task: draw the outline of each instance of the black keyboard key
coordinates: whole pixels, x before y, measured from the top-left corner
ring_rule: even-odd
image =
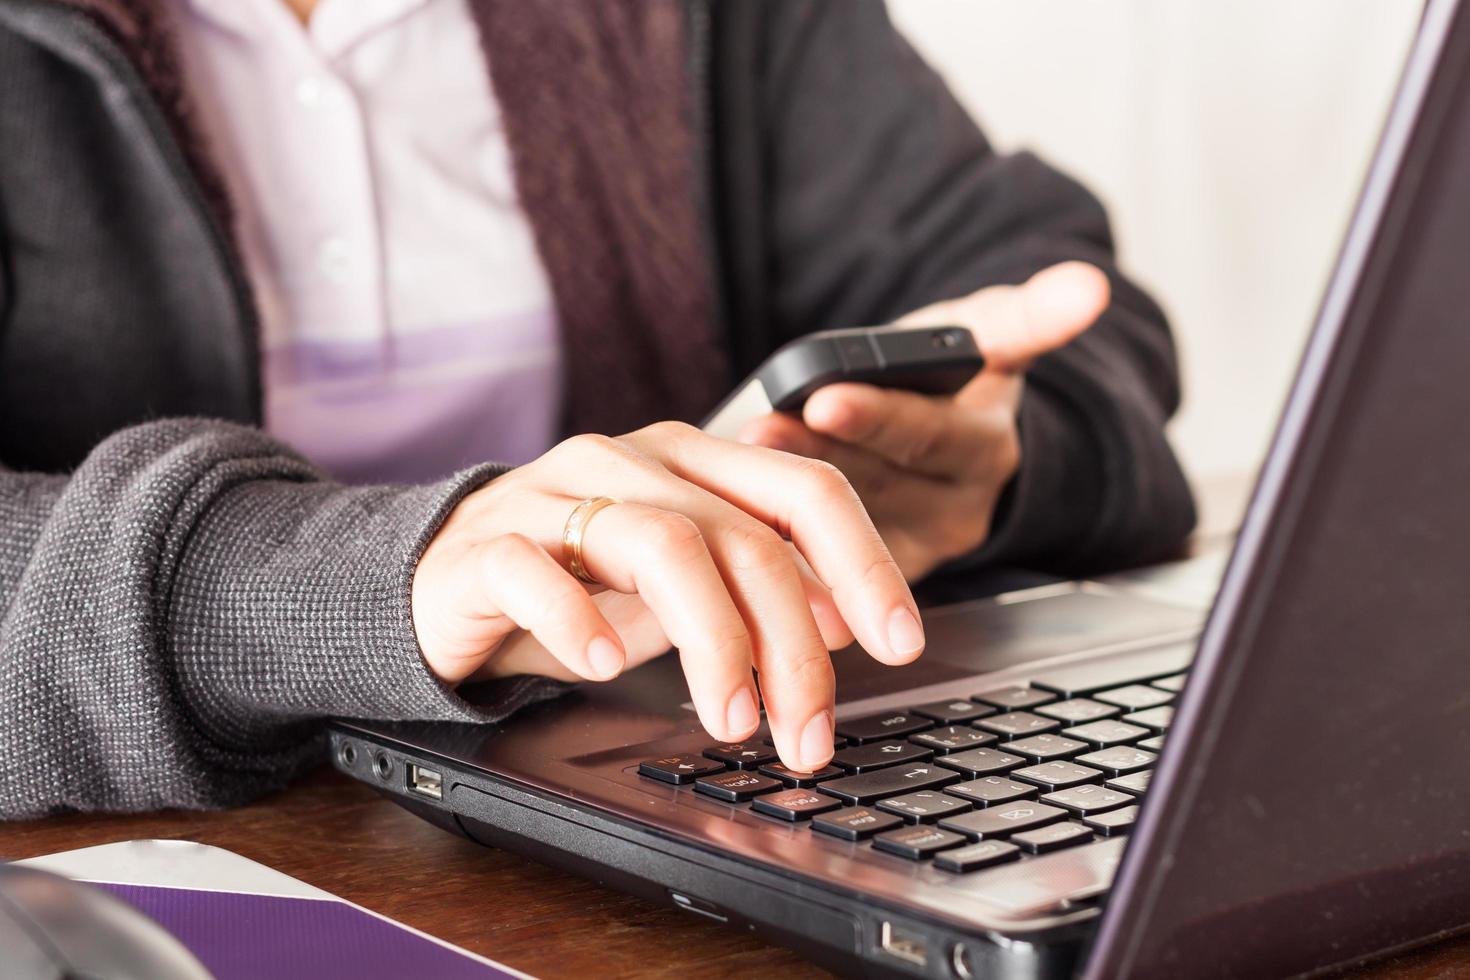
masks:
[[[918,706],[912,709],[913,713],[929,718],[941,724],[948,725],[964,723],[995,712],[995,708],[964,699],[934,702]]]
[[[676,785],[691,783],[699,777],[726,770],[723,764],[695,755],[678,755],[639,763],[639,774],[664,782]]]
[[[1181,673],[1153,680],[1151,684],[1164,690],[1176,693],[1182,691],[1188,674]]]
[[[883,741],[841,749],[834,754],[832,765],[849,772],[865,772],[911,762],[924,761],[932,757],[932,750],[908,742],[896,741]]]
[[[1041,706],[1036,709],[1037,714],[1057,719],[1070,725],[1075,725],[1111,717],[1119,714],[1121,709],[1117,706],[1083,698],[1074,698]]]
[[[1052,761],[1013,771],[1010,776],[1019,781],[1030,782],[1049,790],[1061,789],[1099,779],[1103,774],[1098,770],[1068,762]]]
[[[917,745],[923,746],[941,754],[989,745],[998,741],[997,735],[981,732],[965,725],[949,725],[910,736],[909,741]]]
[[[925,789],[936,789],[960,780],[959,773],[925,763],[886,768],[827,781],[819,785],[818,790],[850,803],[861,805],[873,803],[880,799]]]
[[[755,742],[721,744],[705,749],[703,754],[708,758],[725,763],[735,768],[753,770],[768,762],[774,761],[777,757],[776,752],[769,746]]]
[[[972,696],[974,700],[1005,710],[1016,710],[1029,708],[1056,700],[1056,696],[1049,692],[1027,687],[1018,686],[986,692]]]
[[[1096,700],[1119,706],[1129,711],[1136,711],[1168,703],[1174,699],[1172,694],[1155,686],[1136,684],[1101,692],[1095,695]]]
[[[1149,751],[1157,753],[1161,751],[1164,745],[1165,739],[1165,735],[1158,735],[1151,738],[1145,739],[1137,743],[1139,747]]]
[[[1157,758],[1156,754],[1131,746],[1115,746],[1076,757],[1075,762],[1101,770],[1109,776],[1120,776],[1152,766]]]
[[[933,727],[933,722],[921,716],[905,712],[888,713],[837,722],[836,733],[858,744],[887,739],[896,739]]]
[[[1031,784],[1020,783],[1003,776],[986,776],[977,779],[949,786],[944,790],[948,794],[970,801],[981,808],[1033,797],[1039,790]]]
[[[1009,738],[1023,737],[1057,730],[1062,726],[1057,720],[1046,718],[1024,711],[1015,711],[978,720],[977,725],[982,729]]]
[[[1057,735],[1043,734],[1006,742],[1003,747],[1006,752],[1022,756],[1030,761],[1037,762],[1069,757],[1092,747],[1087,743]]]
[[[1093,837],[1091,830],[1080,824],[1068,822],[1056,823],[1015,834],[1009,839],[1025,851],[1040,854],[1091,841]]]
[[[1177,673],[1187,665],[1193,651],[1194,644],[1179,644],[1094,659],[1053,668],[1031,678],[1031,686],[1069,697],[1089,697],[1098,692]]]
[[[1167,731],[1171,724],[1175,709],[1171,706],[1160,706],[1125,715],[1122,720],[1128,723],[1146,727],[1161,732]]]
[[[728,802],[744,802],[757,795],[778,790],[783,788],[780,781],[758,773],[736,770],[703,777],[695,782],[695,791]]]
[[[1145,770],[1106,780],[1105,785],[1110,788],[1138,795],[1142,795],[1146,793],[1151,780],[1152,770]]]
[[[935,761],[937,765],[963,773],[969,778],[1006,772],[1018,766],[1024,765],[1026,760],[1022,757],[992,748],[979,748],[937,757]]]
[[[779,780],[787,787],[796,788],[810,788],[825,780],[844,775],[844,771],[830,765],[813,773],[797,772],[778,762],[772,762],[761,766],[759,771],[763,774]]]
[[[932,789],[885,799],[877,804],[878,809],[899,815],[911,823],[932,823],[944,817],[970,811],[974,804]]]
[[[1124,835],[1130,831],[1137,817],[1138,807],[1134,805],[1109,811],[1085,818],[1083,822],[1095,832],[1108,837]]]
[[[1068,815],[1066,810],[1039,802],[1023,801],[974,811],[941,820],[941,827],[977,840],[1005,837],[1022,830],[1034,828],[1065,819]]]
[[[809,789],[795,788],[760,796],[754,799],[752,807],[757,812],[792,822],[808,819],[815,815],[837,809],[842,804],[830,797],[819,794]]]
[[[875,849],[912,860],[924,860],[946,849],[958,847],[966,843],[966,838],[959,834],[934,827],[920,825],[877,834],[872,841]]]
[[[954,873],[962,873],[974,871],[1004,863],[1019,858],[1020,850],[1014,845],[1000,840],[987,840],[943,851],[935,856],[935,866],[942,870]]]
[[[1066,729],[1061,732],[1066,737],[1084,740],[1100,747],[1124,744],[1133,741],[1149,734],[1149,729],[1115,720],[1102,720]]]
[[[1134,803],[1136,798],[1129,794],[1094,784],[1085,784],[1045,794],[1041,798],[1043,802],[1063,807],[1080,816],[1088,816]]]
[[[847,739],[839,737],[834,737],[834,750],[846,747],[849,743]],[[774,746],[775,744],[774,738],[767,736],[762,739],[762,744],[769,747]]]
[[[830,835],[853,841],[860,840],[874,834],[902,826],[904,822],[900,817],[867,807],[849,807],[813,817],[812,826],[814,830]]]

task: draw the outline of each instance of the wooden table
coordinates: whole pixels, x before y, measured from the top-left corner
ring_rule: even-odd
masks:
[[[667,977],[780,976],[782,980],[829,976],[783,948],[770,945],[757,936],[612,891],[499,850],[482,847],[439,830],[335,771],[324,768],[287,791],[243,808],[222,812],[169,812],[130,816],[68,816],[0,826],[0,856],[16,859],[114,841],[147,838],[179,838],[223,847],[466,948],[540,977]],[[1358,977],[1449,980],[1470,975],[1470,935],[1349,974]]]
[[[790,952],[685,912],[655,906],[499,850],[483,847],[436,828],[331,769],[325,767],[283,793],[233,811],[109,816],[75,815],[0,826],[0,856],[16,859],[107,842],[147,838],[179,838],[223,847],[443,939],[540,977],[740,976],[778,970],[782,977],[827,977]]]
[[[617,893],[502,851],[478,846],[434,827],[326,767],[287,791],[243,808],[224,812],[169,812],[127,816],[79,815],[0,825],[0,858],[17,859],[108,842],[147,838],[174,838],[221,846],[424,931],[539,977],[706,977],[767,975],[785,978],[827,977],[825,972],[751,934]],[[1470,975],[1470,935],[1345,974],[1360,977],[1449,980]],[[1220,493],[1206,493],[1207,514],[1225,515],[1218,523],[1233,527],[1235,511]]]

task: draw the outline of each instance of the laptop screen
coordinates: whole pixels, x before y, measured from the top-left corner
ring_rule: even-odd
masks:
[[[1268,462],[1208,627],[1135,839],[1124,859],[1089,967],[1090,977],[1286,976],[1464,926],[1470,897],[1470,422],[1470,10],[1437,0],[1431,3]]]

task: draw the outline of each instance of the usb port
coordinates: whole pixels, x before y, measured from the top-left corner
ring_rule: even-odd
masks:
[[[921,968],[927,965],[927,942],[917,934],[894,926],[891,922],[884,921],[881,927],[881,948],[887,954]]]
[[[441,800],[443,793],[443,780],[440,772],[425,768],[411,762],[407,767],[407,787],[410,792],[437,800]]]

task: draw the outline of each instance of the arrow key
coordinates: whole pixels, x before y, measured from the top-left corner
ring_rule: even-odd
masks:
[[[771,747],[757,742],[741,742],[720,744],[706,749],[703,754],[710,759],[716,760],[738,769],[756,769],[768,762],[774,761],[777,757],[775,750]]]
[[[779,780],[789,788],[810,788],[825,780],[845,775],[844,771],[833,766],[826,766],[816,772],[808,773],[795,771],[778,762],[772,762],[761,766],[759,771],[763,774]]]
[[[724,771],[725,765],[696,755],[676,755],[669,757],[641,762],[639,768],[640,774],[666,783],[677,785],[689,784],[700,777]]]

